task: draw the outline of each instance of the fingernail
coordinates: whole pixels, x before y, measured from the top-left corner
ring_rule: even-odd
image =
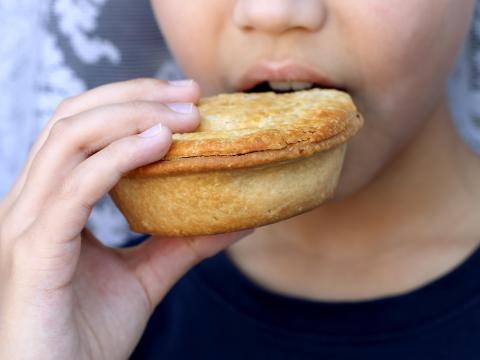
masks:
[[[171,103],[166,105],[172,110],[178,113],[184,114],[188,114],[192,113],[193,109],[193,103]]]
[[[140,137],[145,138],[153,137],[159,135],[162,130],[163,127],[160,123],[156,125],[139,134]]]
[[[173,86],[183,87],[192,85],[193,81],[194,80],[188,79],[184,79],[180,80],[176,80],[168,81],[169,84]]]

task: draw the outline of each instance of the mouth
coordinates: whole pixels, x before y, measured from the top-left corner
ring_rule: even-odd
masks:
[[[329,89],[344,90],[336,87],[327,86],[311,82],[296,80],[298,81],[264,81],[256,85],[249,89],[247,89],[243,92],[250,93],[268,92],[283,93],[287,93],[305,90],[309,90],[314,88]]]
[[[310,68],[300,64],[291,62],[284,62],[282,63],[260,63],[253,66],[241,77],[236,88],[240,91],[248,93],[270,92],[281,93],[286,93],[312,89],[314,88],[329,89],[333,89],[345,91],[343,87],[335,83],[325,76]]]

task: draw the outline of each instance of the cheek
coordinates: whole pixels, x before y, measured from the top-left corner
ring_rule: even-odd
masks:
[[[432,92],[440,93],[468,27],[471,7],[465,6],[472,1],[432,0],[390,0],[387,5],[382,0],[369,0],[364,12],[355,14],[360,19],[367,19],[364,21],[358,20],[355,25],[348,28],[350,36],[349,44],[353,44],[352,52],[356,53],[355,59],[359,60],[357,84],[364,89],[385,95],[392,94],[397,99],[408,98],[410,101],[412,92],[419,91],[415,96],[420,102],[422,93],[432,98]]]
[[[349,70],[352,95],[366,119],[365,127],[352,142],[346,164],[340,193],[354,190],[367,182],[418,133],[419,129],[437,108],[441,102],[446,81],[468,29],[473,7],[473,1],[433,0],[389,0],[388,4],[381,0],[365,0],[364,7],[358,6],[352,11],[343,10],[341,29],[346,45],[343,56],[350,59]]]
[[[229,1],[223,0],[181,0],[153,0],[152,3],[159,25],[170,50],[187,78],[193,78],[200,83],[203,95],[211,93],[218,85],[218,76],[214,76],[218,67],[218,47],[223,26],[222,22],[225,18],[224,13],[228,12]]]
[[[391,131],[388,135],[406,137],[436,106],[443,93],[445,83],[468,28],[472,1],[434,0],[389,0],[388,5],[382,0],[367,0],[369,6],[357,7],[355,13],[347,13],[343,21],[353,25],[345,25],[344,30],[351,48],[349,49],[356,63],[351,65],[354,70],[352,89],[364,111],[370,115],[381,125],[385,125],[385,131]]]

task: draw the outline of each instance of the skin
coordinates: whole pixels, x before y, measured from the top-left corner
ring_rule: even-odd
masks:
[[[232,259],[245,274],[265,288],[281,293],[315,299],[351,300],[398,294],[415,288],[450,270],[472,252],[480,239],[480,228],[473,214],[478,214],[480,163],[465,146],[452,127],[445,94],[446,81],[468,30],[475,1],[466,0],[392,1],[372,0],[357,2],[346,0],[286,0],[273,2],[269,0],[226,1],[222,0],[190,1],[187,6],[173,0],[152,0],[159,24],[177,61],[187,76],[197,79],[205,95],[238,90],[237,79],[253,64],[261,60],[278,62],[289,59],[311,67],[350,93],[366,120],[364,128],[350,143],[338,189],[333,201],[309,213],[259,229],[251,236],[228,250]],[[453,220],[461,222],[462,226],[451,226]]]
[[[195,107],[187,104],[188,113],[177,113],[168,108],[165,103],[189,103],[199,101],[199,87],[192,81],[183,86],[173,86],[158,80],[142,79],[100,87],[63,102],[36,142],[22,172],[14,186],[0,205],[0,359],[126,359],[138,341],[153,310],[176,281],[194,265],[247,234],[243,232],[215,236],[184,238],[154,238],[134,248],[116,249],[105,247],[85,228],[88,217],[95,202],[112,188],[121,175],[135,168],[162,158],[170,146],[172,132],[190,131],[198,127],[199,115]],[[154,133],[147,137],[140,135],[149,128]],[[115,119],[116,127],[111,126],[110,119]]]
[[[343,196],[354,193],[367,184],[418,132],[442,101],[444,83],[464,38],[472,12],[473,1],[431,0],[420,3],[416,0],[387,2],[375,0],[354,4],[350,1],[286,0],[272,2],[268,0],[225,1],[219,0],[190,1],[187,5],[170,0],[152,0],[159,23],[174,56],[186,75],[199,81],[203,96],[238,90],[235,82],[251,65],[261,60],[281,61],[289,58],[310,66],[350,92],[367,121],[364,130],[354,139],[337,196]]]
[[[146,79],[104,86],[63,102],[39,138],[17,182],[0,205],[0,358],[10,359],[126,359],[141,336],[149,316],[174,282],[196,263],[231,244],[246,233],[184,239],[153,239],[133,249],[112,249],[104,247],[84,228],[92,206],[126,171],[161,158],[169,148],[172,132],[193,130],[199,122],[195,106],[189,114],[177,114],[162,104],[199,101],[199,85],[204,95],[236,90],[236,81],[247,67],[260,59],[282,60],[289,57],[314,67],[351,93],[366,119],[366,127],[351,143],[336,200],[314,211],[259,230],[231,248],[230,254],[239,267],[259,283],[276,291],[314,298],[362,298],[405,291],[453,268],[477,246],[480,230],[473,215],[479,213],[479,160],[472,155],[453,131],[443,91],[446,77],[466,34],[474,0],[390,1],[388,8],[382,0],[349,1],[343,0],[214,0],[192,1],[152,0],[154,10],[170,46],[186,74],[198,81],[177,87],[156,80]],[[159,122],[165,125],[147,138],[138,135]],[[115,128],[105,119],[116,119]]]

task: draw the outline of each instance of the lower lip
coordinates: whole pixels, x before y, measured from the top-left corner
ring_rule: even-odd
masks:
[[[292,65],[280,66],[268,65],[253,68],[248,72],[248,76],[241,89],[241,91],[246,91],[256,86],[262,82],[271,81],[296,81],[313,83],[314,87],[338,89],[341,88],[327,78],[318,75],[312,70]]]

